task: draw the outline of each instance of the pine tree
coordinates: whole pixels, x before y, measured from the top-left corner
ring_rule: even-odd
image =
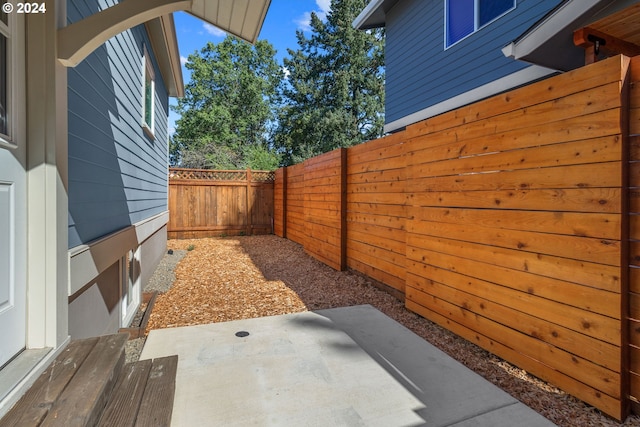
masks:
[[[352,23],[355,18],[366,5],[367,0],[333,0],[325,23],[313,13],[311,17],[311,34],[308,39],[302,31],[297,32],[298,50],[288,50],[289,58],[285,58],[284,64],[288,74],[287,84],[283,90],[284,100],[279,117],[279,123],[275,138],[275,144],[281,152],[285,164],[297,163],[307,158],[341,147],[347,147],[381,136],[383,132],[384,92],[384,30],[359,31],[353,28]]]

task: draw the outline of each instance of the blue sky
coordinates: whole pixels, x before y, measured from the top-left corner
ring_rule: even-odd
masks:
[[[297,49],[296,37],[296,30],[308,31],[311,13],[315,12],[320,18],[324,17],[329,10],[331,0],[272,0],[271,4],[265,19],[259,39],[269,41],[277,51],[276,59],[282,64],[282,59],[287,56],[287,48]],[[224,32],[188,14],[180,12],[174,14],[175,25],[183,70],[185,85],[189,80],[189,72],[183,67],[188,55],[200,50],[209,41],[216,43],[220,42],[227,36]],[[179,117],[171,111],[169,119],[170,133],[173,133],[175,120]],[[174,104],[175,100],[170,101]]]

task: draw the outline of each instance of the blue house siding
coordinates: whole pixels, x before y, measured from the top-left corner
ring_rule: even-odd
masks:
[[[167,210],[168,95],[153,53],[145,27],[141,25],[115,36],[68,73],[69,136],[68,143],[69,169],[69,249],[80,245],[151,217]],[[142,127],[142,66],[145,47],[151,57],[155,72],[155,96],[154,139],[148,138]],[[68,0],[69,24],[98,11],[98,3],[79,0]],[[112,5],[101,2],[102,8]]]
[[[516,38],[558,4],[562,0],[518,0],[515,9],[449,48],[445,50],[444,39],[444,0],[406,0],[400,2],[386,14],[386,123],[390,123],[456,96],[526,68],[528,64],[505,57],[500,49]]]

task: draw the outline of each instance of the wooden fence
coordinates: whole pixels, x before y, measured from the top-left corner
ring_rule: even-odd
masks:
[[[335,268],[349,267],[382,282],[404,297],[406,307],[596,407],[615,418],[625,418],[631,402],[640,397],[640,207],[635,187],[640,187],[640,141],[629,133],[629,115],[632,135],[640,132],[640,96],[631,81],[640,80],[640,61],[615,57],[502,94],[407,127],[405,131],[345,150],[340,150],[276,172],[275,217],[279,218],[275,233],[301,243],[309,253]],[[337,244],[339,235],[346,243]]]
[[[173,168],[169,169],[169,211],[168,238],[191,238],[214,237],[224,235],[237,235],[268,234],[273,232],[273,191],[274,173],[267,171],[253,171],[249,170],[233,171],[205,170]]]

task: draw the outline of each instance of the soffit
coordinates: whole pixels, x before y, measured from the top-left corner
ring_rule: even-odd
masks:
[[[397,4],[399,0],[371,0],[368,4],[353,22],[353,27],[364,30],[365,29],[385,27],[386,25],[386,15],[389,10]]]
[[[606,34],[610,36],[636,45],[640,45],[640,3],[638,3],[618,12],[612,14],[604,18],[588,24],[587,27]]]
[[[268,9],[270,5],[271,0],[193,0],[190,8],[185,11],[227,32],[251,43],[255,43],[258,37]]]
[[[562,71],[566,71],[581,67],[585,64],[585,56],[584,49],[574,44],[574,32],[586,27],[593,28],[595,24],[599,29],[604,28],[615,33],[618,38],[638,37],[638,28],[640,28],[636,11],[638,0],[565,0],[517,39],[502,49],[505,56]]]

